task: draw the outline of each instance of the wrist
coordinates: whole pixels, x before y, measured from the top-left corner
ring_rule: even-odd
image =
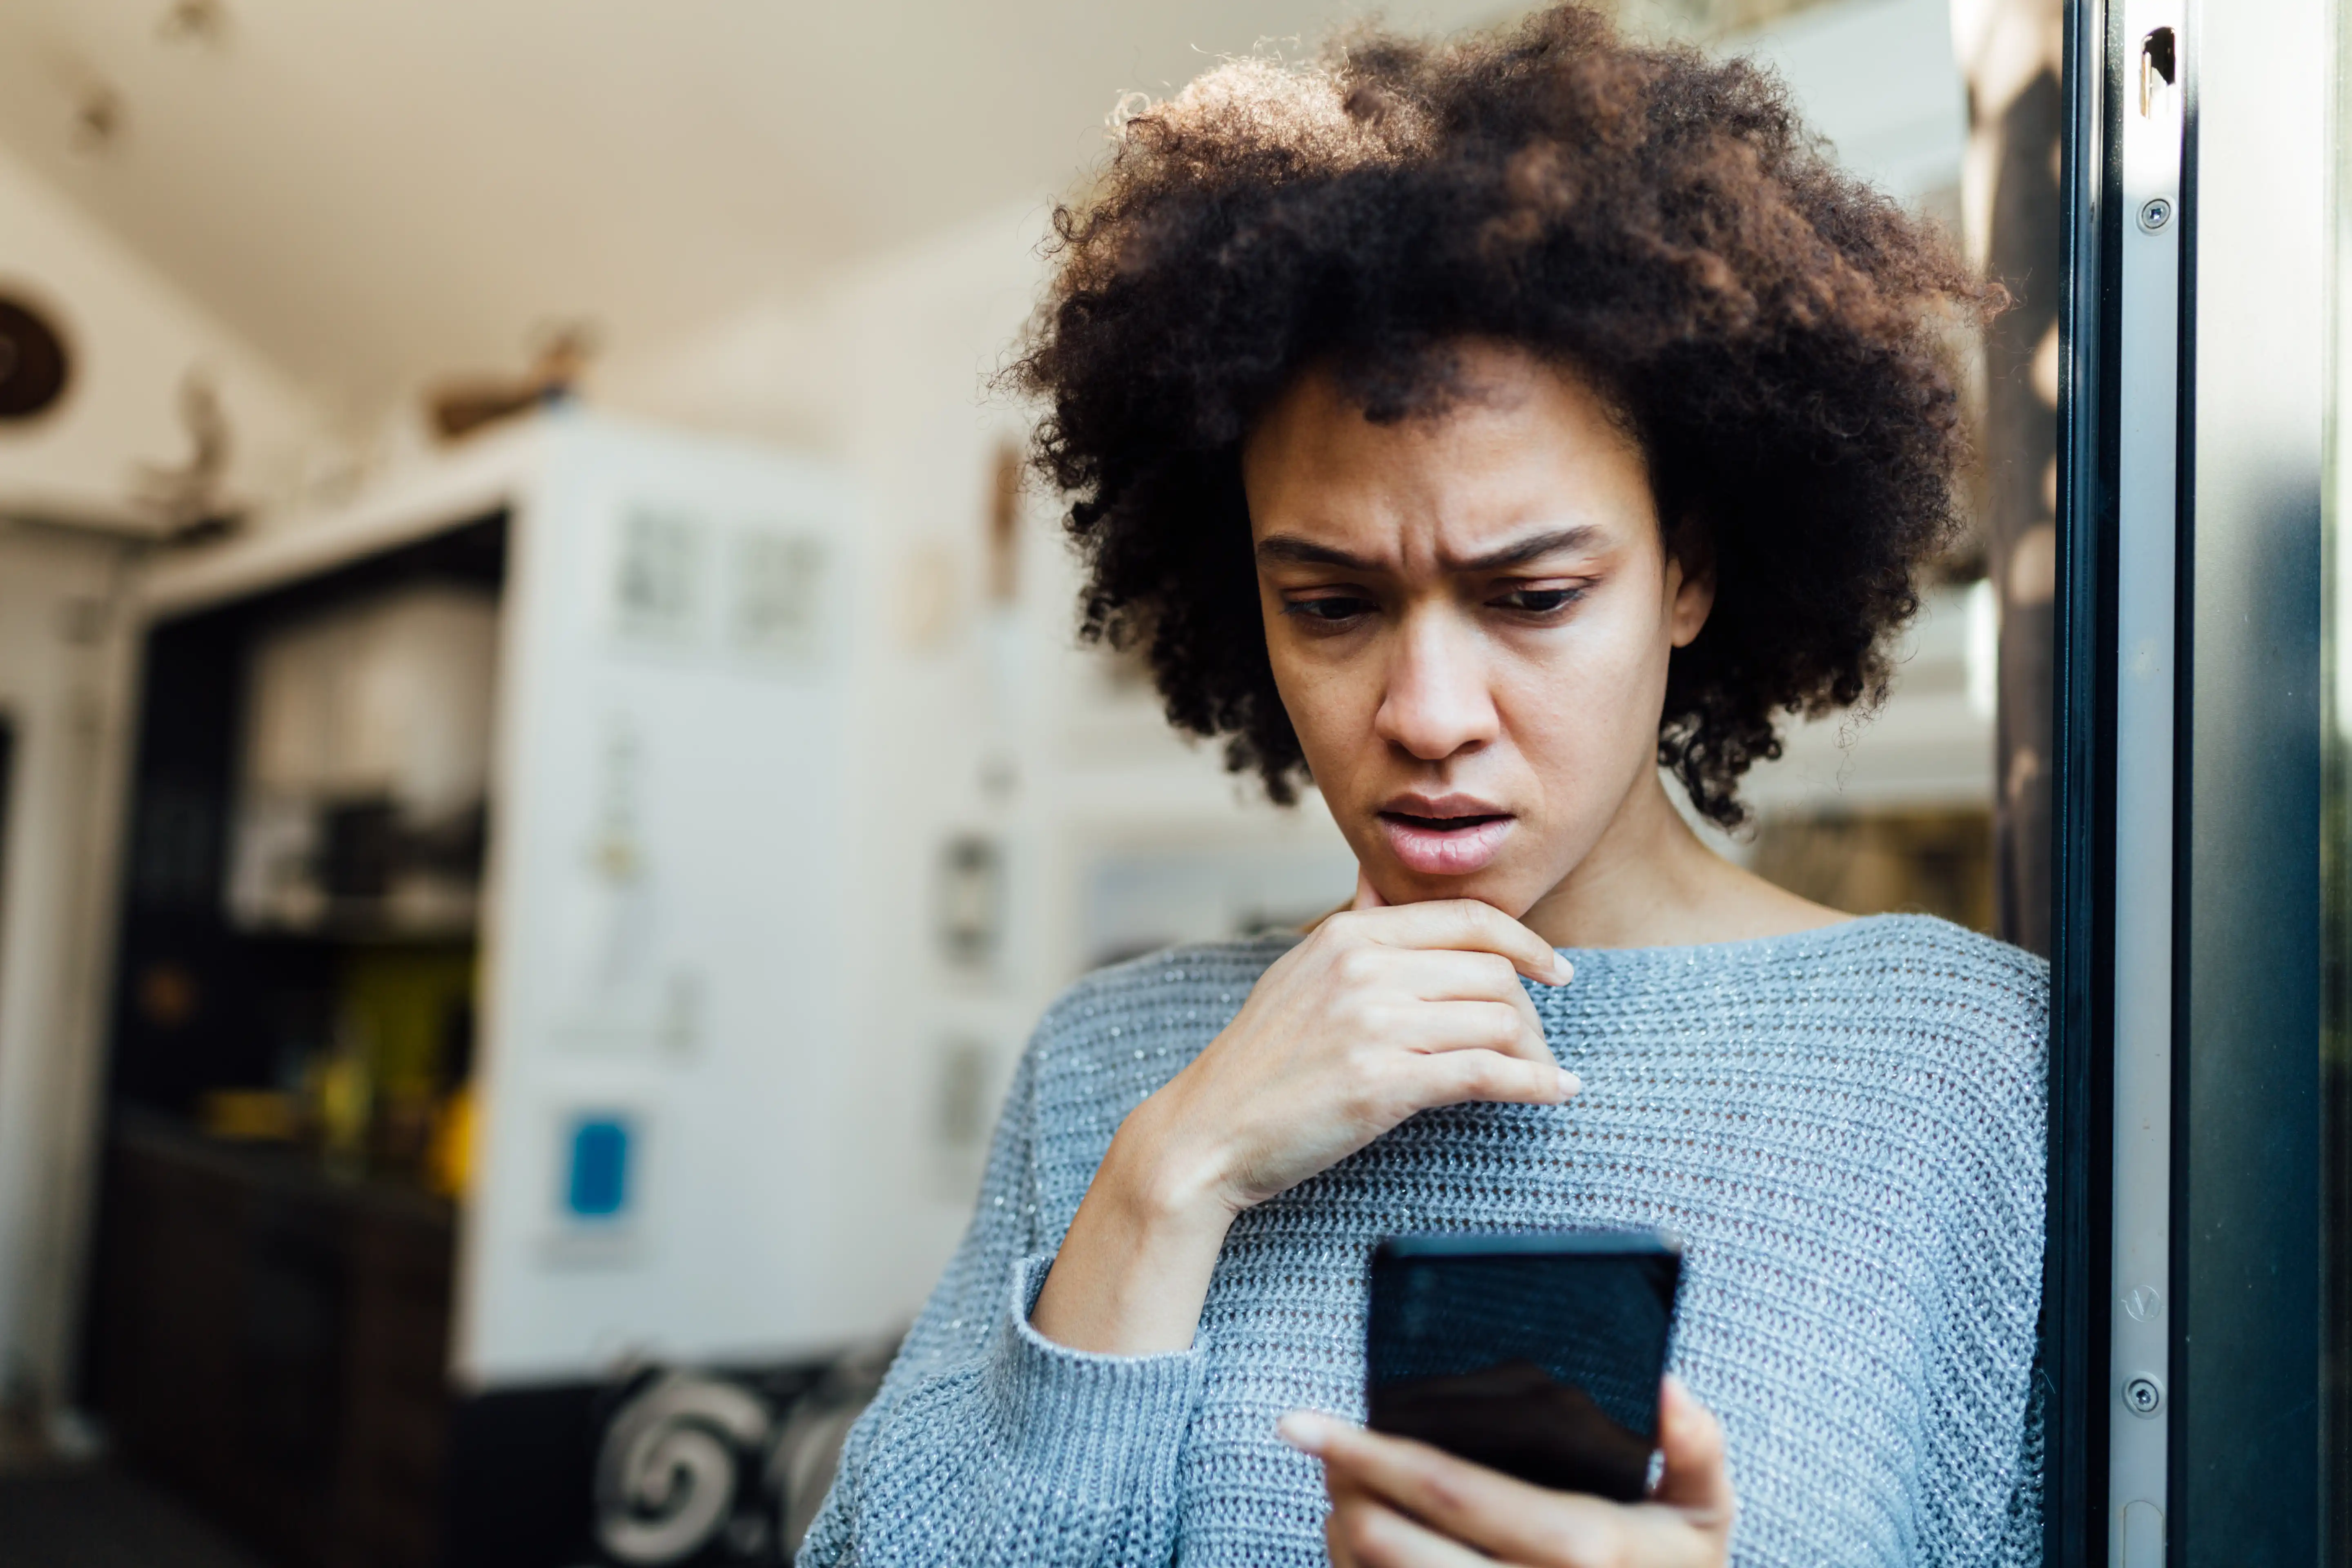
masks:
[[[1184,1154],[1182,1142],[1161,1135],[1162,1121],[1138,1112],[1121,1125],[1066,1233],[1031,1315],[1031,1324],[1044,1338],[1074,1349],[1129,1356],[1181,1351],[1192,1344],[1214,1267],[1234,1211],[1222,1200],[1212,1163]]]
[[[1120,1124],[1101,1167],[1126,1220],[1143,1235],[1178,1237],[1216,1236],[1220,1240],[1241,1206],[1228,1196],[1220,1160],[1181,1135],[1182,1117],[1171,1115],[1163,1095],[1148,1100]]]

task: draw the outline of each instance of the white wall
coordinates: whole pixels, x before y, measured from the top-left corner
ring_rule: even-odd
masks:
[[[1989,805],[1992,798],[1994,600],[1983,592],[1939,590],[1930,595],[1896,652],[1895,696],[1867,722],[1839,715],[1788,727],[1784,758],[1754,769],[1741,793],[1760,814],[1817,812],[1829,805],[1848,808]],[[1856,0],[1806,12],[1733,45],[1775,70],[1790,89],[1812,129],[1828,140],[1841,163],[1904,202],[1956,226],[1966,133],[1966,89],[1951,44],[1948,0]]]
[[[1956,190],[1967,134],[1966,87],[1952,48],[1948,0],[1853,0],[1848,4],[1807,11],[1727,46],[1771,67],[1790,88],[1811,128],[1829,141],[1843,165],[1908,203]]]
[[[188,460],[189,442],[178,413],[181,386],[192,371],[211,380],[227,416],[233,443],[226,494],[247,502],[278,502],[293,496],[307,464],[333,451],[320,412],[299,388],[212,318],[182,290],[63,197],[14,154],[0,148],[0,290],[26,296],[59,327],[72,358],[72,379],[59,405],[31,424],[0,424],[0,513],[141,521],[131,503],[141,464],[176,466]]]
[[[62,531],[0,528],[0,717],[15,729],[13,781],[0,879],[0,1398],[27,1395],[47,1405],[66,1384],[75,1326],[66,1316],[73,1293],[58,1286],[81,1268],[98,1068],[100,933],[109,920],[119,835],[112,831],[123,754],[123,695],[128,673],[121,546]]]

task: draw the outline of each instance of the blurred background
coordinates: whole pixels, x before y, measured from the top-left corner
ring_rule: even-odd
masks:
[[[787,1562],[847,1421],[963,1228],[1003,1085],[1041,1007],[1086,969],[1170,944],[1296,926],[1350,894],[1353,863],[1316,799],[1278,811],[1168,731],[1136,666],[1079,647],[1056,501],[1023,483],[1029,411],[989,390],[1038,296],[1052,200],[1078,187],[1122,94],[1168,94],[1220,55],[1301,54],[1359,10],[1338,0],[438,1],[338,7],[291,0],[0,0],[0,1564],[510,1564]],[[1933,571],[1884,710],[1799,726],[1748,788],[1759,821],[1722,848],[1804,894],[1857,911],[1924,910],[2039,947],[2055,366],[2057,7],[2004,0],[1626,0],[1626,26],[1752,56],[1784,77],[1839,158],[1949,230],[2021,297],[1988,342],[1960,343],[1986,461],[1969,488],[1972,534]],[[1509,20],[1491,0],[1430,0],[1385,12],[1393,26],[1444,30]]]

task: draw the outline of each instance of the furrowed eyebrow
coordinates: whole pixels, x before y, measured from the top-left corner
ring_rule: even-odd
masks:
[[[1255,555],[1261,563],[1333,566],[1344,570],[1367,572],[1377,570],[1371,563],[1345,552],[1291,535],[1274,534],[1255,545]]]
[[[1471,573],[1503,569],[1522,564],[1559,551],[1585,548],[1596,542],[1601,531],[1591,525],[1581,525],[1538,533],[1479,555],[1449,563],[1450,570]],[[1380,570],[1375,564],[1349,552],[1292,535],[1275,534],[1258,542],[1255,553],[1260,563],[1328,566],[1349,571],[1369,572]]]
[[[1520,565],[1557,552],[1586,548],[1598,541],[1601,531],[1589,524],[1546,531],[1507,544],[1486,553],[1453,563],[1453,570],[1466,572],[1492,571]]]

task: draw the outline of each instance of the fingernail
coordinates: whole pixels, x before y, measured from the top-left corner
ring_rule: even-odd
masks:
[[[1276,1432],[1283,1440],[1300,1451],[1312,1455],[1320,1455],[1328,1443],[1332,1423],[1327,1418],[1308,1412],[1294,1411],[1284,1415],[1276,1423]]]
[[[1580,1091],[1580,1079],[1574,1072],[1562,1068],[1559,1073],[1561,1087],[1564,1097],[1572,1098]]]
[[[1573,979],[1575,972],[1573,964],[1564,956],[1554,952],[1554,971],[1557,976],[1555,984],[1565,984]]]

